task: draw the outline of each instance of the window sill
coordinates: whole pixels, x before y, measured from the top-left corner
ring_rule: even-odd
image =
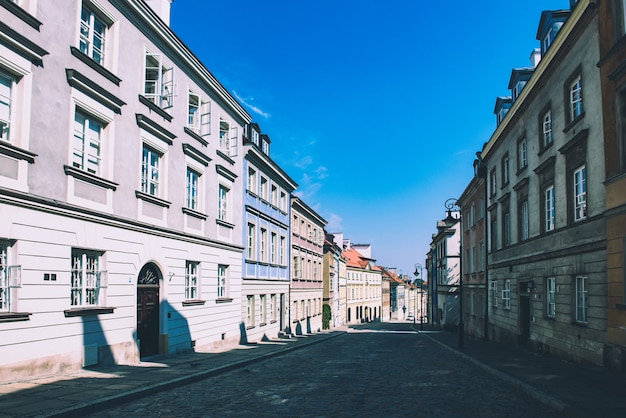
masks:
[[[573,120],[569,122],[563,130],[563,133],[567,133],[568,132],[584,118],[585,114],[585,111],[584,111]]]
[[[11,1],[7,0],[0,0],[0,5],[1,5],[13,14],[19,18],[30,26],[39,31],[42,24],[42,22],[37,19],[25,10]]]
[[[218,304],[229,303],[233,301],[233,298],[225,297],[220,297],[222,298],[218,298],[215,300],[216,304]]]
[[[255,325],[248,325],[247,327],[246,325],[246,330],[250,330],[255,328]]]
[[[174,140],[177,136],[171,132],[161,126],[146,116],[142,114],[136,113],[136,121],[138,126],[143,129],[154,135],[168,145],[172,145]]]
[[[218,155],[227,161],[232,165],[236,164],[235,163],[235,162],[232,158],[222,151],[218,149],[219,150],[216,150],[217,155]]]
[[[9,322],[28,321],[30,318],[31,313],[15,313],[11,312],[13,313],[0,313],[0,322]]]
[[[32,164],[35,162],[35,157],[37,157],[37,154],[24,150],[13,145],[0,139],[0,154],[9,156],[16,159],[20,160],[24,160]]]
[[[156,205],[159,206],[168,208],[172,204],[171,203],[167,201],[148,194],[137,190],[135,192],[136,198],[143,200]]]
[[[67,165],[64,165],[64,171],[66,175],[70,176],[82,181],[107,189],[112,189],[114,192],[119,184],[108,180],[107,180],[95,175]]]
[[[112,314],[115,308],[111,307],[86,307],[84,308],[75,308],[64,310],[65,317],[76,317],[89,316],[93,316],[101,314]]]
[[[273,324],[277,322],[277,320],[272,320],[271,319],[270,324]]]
[[[267,325],[267,323],[265,322],[261,323],[260,322],[259,326],[262,327]]]
[[[142,95],[139,95],[139,101],[153,111],[162,117],[169,122],[171,122],[173,118],[172,116],[163,109]]]
[[[234,229],[235,225],[233,224],[222,220],[216,219],[216,224],[232,229]]]
[[[114,74],[82,52],[77,48],[71,45],[71,54],[100,74],[106,78],[110,81],[119,86],[119,85],[122,80]]]
[[[205,220],[207,219],[207,215],[204,214],[196,211],[195,210],[184,207],[183,206],[182,211],[183,213],[190,216],[203,220]]]
[[[203,300],[197,300],[193,299],[195,300],[185,300],[182,302],[182,306],[200,306],[205,304],[207,302]]]
[[[81,73],[74,69],[66,68],[66,78],[69,85],[83,92],[113,111],[118,114],[121,114],[121,109],[126,103],[113,94],[111,92]]]
[[[554,143],[552,141],[551,143],[547,145],[541,149],[540,150],[537,155],[540,157],[541,156],[546,152],[551,149],[552,149]]]
[[[584,322],[574,321],[572,324],[575,326],[582,328],[588,328],[588,322]]]

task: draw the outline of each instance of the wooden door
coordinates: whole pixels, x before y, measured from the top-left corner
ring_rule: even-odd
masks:
[[[159,287],[138,287],[137,292],[137,334],[139,342],[140,354],[140,358],[158,354],[159,352]]]

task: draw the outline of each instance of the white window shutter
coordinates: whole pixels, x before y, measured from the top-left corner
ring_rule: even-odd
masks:
[[[200,124],[201,135],[204,136],[210,135],[211,131],[211,101],[207,101],[202,103],[201,107]]]
[[[231,128],[231,135],[229,143],[230,148],[229,152],[229,156],[233,157],[238,155],[238,126],[235,126]]]
[[[9,287],[13,288],[17,288],[21,287],[21,265],[11,265],[13,266],[8,266],[7,271],[8,281]]]

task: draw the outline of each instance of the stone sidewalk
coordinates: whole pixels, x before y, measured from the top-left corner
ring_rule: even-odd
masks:
[[[572,363],[556,357],[530,352],[524,348],[505,346],[466,336],[464,338],[464,348],[458,349],[458,333],[434,330],[425,327],[421,334],[439,343],[444,349],[451,350],[490,374],[549,406],[568,417],[626,417],[626,374],[607,371],[600,367]],[[419,325],[414,325],[413,330],[419,330]]]

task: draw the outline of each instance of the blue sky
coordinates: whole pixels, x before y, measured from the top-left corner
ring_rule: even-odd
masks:
[[[531,50],[540,44],[535,38],[541,11],[569,8],[569,0],[482,1],[472,2],[453,0],[444,3],[424,0],[358,0],[274,1],[240,0],[215,1],[174,0],[171,11],[171,28],[236,99],[243,105],[272,141],[271,156],[299,185],[298,195],[328,221],[327,232],[342,232],[355,243],[370,243],[378,265],[398,268],[400,273],[413,274],[415,262],[423,264],[437,220],[445,217],[444,201],[460,196],[472,175],[472,160],[496,128],[493,110],[496,97],[510,94],[507,88],[512,68],[529,66]]]

